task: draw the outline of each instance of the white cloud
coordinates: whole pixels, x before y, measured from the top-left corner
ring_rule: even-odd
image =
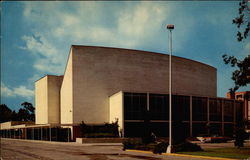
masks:
[[[89,2],[75,2],[68,6],[72,11],[66,11],[63,9],[63,3],[50,3],[50,9],[44,6],[44,7],[39,6],[38,3],[24,3],[25,5],[24,15],[29,23],[34,22],[43,24],[49,30],[44,30],[43,28],[38,26],[39,32],[43,32],[47,39],[52,37],[60,41],[62,40],[82,44],[90,43],[98,45],[102,44],[107,45],[111,45],[117,47],[137,47],[141,45],[145,45],[144,39],[148,39],[157,34],[160,30],[164,21],[169,15],[170,7],[161,5],[161,3],[145,2],[140,2],[131,4],[129,3],[125,3],[123,8],[116,9],[112,12],[106,9],[101,5],[103,3]],[[111,21],[112,25],[104,25],[112,17]],[[54,16],[48,16],[49,13]]]
[[[163,20],[167,18],[169,8],[165,7],[163,7],[159,4],[151,2],[141,2],[141,3],[134,7],[132,10],[129,8],[126,9],[121,12],[118,18],[118,32],[123,34],[127,36],[135,37],[139,37],[144,36],[150,34],[154,34],[154,32],[153,32],[156,28],[157,25],[159,29],[160,27],[163,22]]]
[[[55,74],[64,72],[63,71],[63,65],[64,59],[60,54],[59,50],[48,41],[43,35],[36,33],[36,34],[32,36],[28,36],[24,35],[22,38],[26,45],[21,48],[31,52],[36,58],[33,67],[39,71],[51,73],[52,72]]]
[[[23,97],[29,99],[33,97],[34,95],[34,91],[25,87],[26,86],[21,85],[15,88],[11,88],[6,86],[2,81],[1,84],[1,95],[5,97],[14,97],[18,96]]]
[[[5,84],[1,82],[1,95],[4,96],[10,97],[14,96],[13,91],[6,86],[5,85]]]
[[[129,3],[124,3],[124,7],[122,8],[118,5],[118,8],[113,8],[112,12],[101,5],[103,3],[91,2],[77,2],[73,3],[53,2],[40,3],[34,2],[25,2],[23,14],[27,22],[32,26],[31,35],[23,35],[22,38],[26,45],[19,47],[30,52],[35,58],[33,68],[41,74],[62,74],[64,70],[69,48],[71,44],[91,45],[96,45],[125,48],[140,48],[140,46],[147,46],[148,42],[144,41],[152,39],[156,34],[160,32],[162,25],[169,14],[170,8],[171,7],[163,6],[159,3],[147,2],[137,2],[132,5]],[[112,17],[112,25],[107,25],[107,20]]]
[[[34,95],[34,91],[29,89],[24,86],[20,85],[22,86],[16,87],[18,88],[13,88],[13,91],[15,95],[28,98],[32,97]]]

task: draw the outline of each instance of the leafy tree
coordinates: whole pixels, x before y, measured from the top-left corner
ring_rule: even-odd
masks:
[[[239,3],[239,11],[238,9],[239,16],[233,19],[233,24],[237,25],[237,28],[241,29],[242,26],[244,28],[243,31],[238,31],[237,34],[237,39],[238,41],[242,41],[242,40],[247,38],[250,28],[249,16],[250,14],[250,9],[248,5],[248,0],[241,0],[243,1]]]
[[[234,88],[230,88],[230,92],[234,92],[242,86],[247,86],[245,85],[250,84],[250,55],[249,55],[242,60],[242,61],[237,59],[236,57],[232,56],[227,56],[226,54],[222,56],[225,63],[226,64],[231,64],[232,67],[236,67],[239,68],[235,70],[232,74],[232,80],[233,80],[235,84]]]
[[[35,112],[34,114],[35,109],[32,104],[28,102],[23,102],[25,103],[20,104],[24,107],[19,109],[18,114],[14,109],[13,111],[6,106],[8,105],[2,104],[0,106],[0,124],[1,122],[14,121],[35,121]]]
[[[7,105],[3,104],[1,104],[0,107],[0,123],[8,121],[10,121],[12,117],[12,112],[8,107]]]
[[[250,83],[250,55],[246,56],[243,60],[240,60],[233,56],[229,56],[225,54],[222,57],[224,61],[225,64],[231,64],[231,67],[235,67],[239,68],[235,70],[232,74],[232,80],[233,80],[235,84],[234,87],[229,89],[231,94],[232,93],[233,93],[241,87],[244,86],[248,86],[246,85]],[[239,31],[238,31],[237,35],[237,39],[239,42],[243,40],[243,39],[247,39],[250,28],[250,11],[247,0],[242,0],[239,4],[239,16],[233,19],[233,24],[237,25],[237,27],[239,30],[244,27],[243,31]]]
[[[245,131],[245,127],[243,127],[247,124],[243,124],[246,122],[240,121],[242,122],[238,122],[237,126],[236,124],[235,139],[234,146],[240,148],[240,147],[244,147],[244,140],[248,139],[248,136],[246,132]]]
[[[18,113],[19,114],[19,118],[21,118],[21,121],[35,121],[35,109],[32,104],[28,102],[25,102],[21,104],[24,108],[24,109],[21,108]]]

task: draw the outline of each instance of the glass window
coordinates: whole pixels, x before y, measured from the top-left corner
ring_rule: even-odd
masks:
[[[207,121],[207,98],[201,97],[192,97],[192,120],[195,121]]]
[[[213,135],[222,135],[222,128],[220,127],[222,127],[221,123],[210,123],[210,129],[209,127],[210,131],[210,134]]]
[[[232,137],[233,135],[233,124],[224,124],[224,132],[225,136],[227,136]]]
[[[208,134],[207,130],[206,123],[193,123],[192,126],[192,132],[194,137],[197,136],[204,136]]]
[[[227,122],[233,122],[233,101],[225,100],[224,103],[224,121]]]
[[[124,93],[124,116],[125,120],[143,120],[145,118],[144,116],[147,109],[147,94],[141,93]]]
[[[149,109],[152,121],[153,120],[168,120],[169,114],[169,97],[168,95],[160,94],[149,94]]]
[[[172,103],[173,107],[172,105],[173,120],[182,121],[189,121],[190,119],[190,107],[189,102],[190,104],[189,97],[187,96],[183,96],[175,95],[171,98],[173,98]]]
[[[236,110],[236,122],[241,122],[243,119],[243,107],[242,109],[243,103],[241,102],[235,102]]]
[[[222,121],[222,101],[217,99],[209,99],[209,109],[210,117],[210,121]]]

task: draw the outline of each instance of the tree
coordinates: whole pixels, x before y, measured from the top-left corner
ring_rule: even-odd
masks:
[[[22,121],[23,118],[24,120],[25,121],[35,121],[35,109],[31,103],[27,102],[23,102],[21,105],[25,108],[24,109],[20,109],[18,113]],[[20,115],[19,113],[20,111]]]
[[[233,56],[229,56],[225,54],[222,56],[225,63],[226,64],[231,64],[232,67],[238,67],[232,74],[232,80],[234,81],[235,85],[233,88],[230,88],[230,92],[234,92],[240,88],[242,86],[247,86],[245,85],[250,84],[250,55],[249,55],[242,60],[242,61],[237,59],[237,58]]]
[[[8,107],[7,105],[3,104],[1,104],[0,107],[0,123],[8,121],[10,121],[12,117],[12,112]]]
[[[237,28],[240,30],[242,26],[244,28],[243,31],[238,31],[237,34],[237,39],[239,42],[248,37],[248,35],[250,28],[249,16],[250,14],[250,9],[247,3],[248,3],[248,0],[241,0],[243,1],[239,3],[239,11],[238,9],[239,16],[233,19],[233,24],[237,25]]]
[[[249,55],[242,60],[240,60],[233,56],[229,56],[225,54],[221,57],[223,58],[225,64],[231,64],[231,67],[235,67],[239,68],[235,70],[232,74],[232,80],[233,80],[235,84],[234,87],[229,89],[231,94],[233,93],[240,88],[240,87],[245,86],[250,83],[250,55]],[[244,28],[243,31],[238,31],[237,35],[237,39],[239,42],[243,40],[243,39],[247,39],[250,28],[250,11],[247,0],[241,0],[243,1],[239,3],[239,16],[233,19],[233,24],[236,24],[238,29],[240,30],[242,26]]]
[[[34,114],[35,109],[32,104],[28,102],[23,102],[25,103],[20,104],[24,107],[19,109],[18,114],[14,109],[13,111],[6,106],[8,105],[2,104],[0,106],[0,124],[1,122],[14,121],[35,121],[35,112]]]

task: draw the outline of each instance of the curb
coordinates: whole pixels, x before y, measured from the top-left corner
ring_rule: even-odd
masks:
[[[184,154],[170,153],[172,154],[168,153],[162,153],[162,155],[176,156],[185,157],[201,158],[206,159],[221,160],[238,160],[236,159],[228,158],[214,157],[204,156],[200,156],[192,155]],[[125,151],[137,152],[142,153],[153,154],[153,153],[149,151],[133,150],[129,149]]]

